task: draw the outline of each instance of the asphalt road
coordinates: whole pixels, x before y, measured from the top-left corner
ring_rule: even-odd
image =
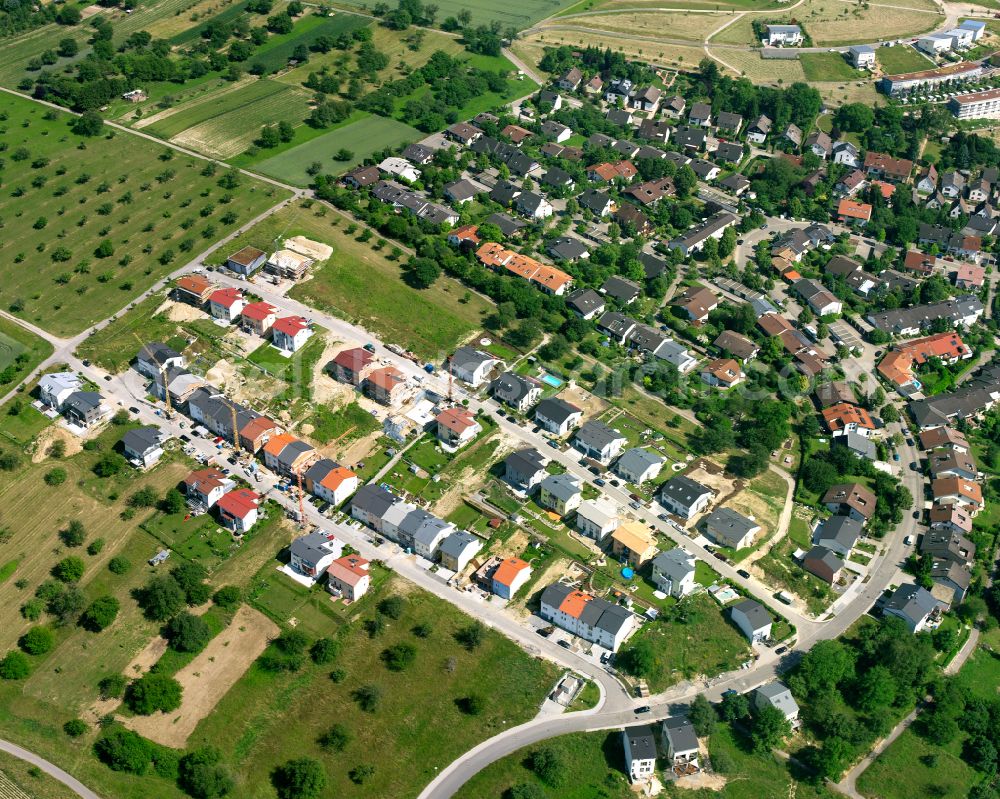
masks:
[[[30,751],[8,741],[0,740],[0,750],[35,766],[47,775],[58,781],[84,799],[102,799],[96,794],[71,775],[60,768]]]

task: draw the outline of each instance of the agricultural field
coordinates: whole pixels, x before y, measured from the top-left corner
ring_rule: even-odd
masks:
[[[60,57],[52,68],[59,69],[73,63],[83,57],[90,47],[85,43],[89,37],[89,29],[82,25],[69,27],[55,24],[50,24],[23,33],[15,37],[3,39],[3,45],[0,49],[0,85],[7,88],[16,89],[21,80],[35,77],[38,73],[27,70],[28,62],[46,50],[58,50],[59,42],[64,38],[73,38],[80,47],[78,54],[71,58]]]
[[[623,12],[619,13],[590,15],[572,20],[573,24],[585,26],[590,29],[648,37],[666,36],[670,38],[689,39],[696,42],[701,42],[724,21],[721,17],[709,14],[686,14],[682,12],[645,11],[633,12]],[[548,30],[545,26],[540,30]]]
[[[285,198],[287,192],[242,176],[228,184],[225,173],[196,159],[177,155],[137,137],[111,131],[105,136],[86,139],[69,132],[70,115],[49,110],[28,100],[7,97],[2,101],[9,148],[4,184],[12,188],[0,197],[0,216],[7,221],[0,249],[3,276],[0,303],[4,308],[60,336],[72,335],[114,312],[167,273],[192,258],[244,222]]]
[[[623,39],[614,35],[550,28],[525,34],[514,43],[513,52],[530,63],[538,63],[544,52],[544,48],[565,45],[582,48],[593,46],[622,53],[628,58],[646,60],[658,65],[694,68],[705,55],[704,49],[693,45],[689,47],[653,42]]]
[[[759,84],[774,84],[780,81],[786,84],[805,80],[805,73],[800,60],[774,59],[763,60],[758,52],[754,51],[723,48],[713,48],[709,45],[708,54],[723,66]]]
[[[534,716],[544,695],[556,679],[556,670],[549,664],[529,657],[517,645],[488,630],[473,652],[456,641],[455,634],[473,621],[450,605],[394,579],[375,590],[351,608],[354,620],[344,627],[327,618],[324,634],[337,639],[343,654],[331,665],[342,672],[334,683],[329,677],[331,666],[317,667],[309,663],[293,675],[269,673],[255,664],[198,726],[188,745],[218,745],[237,779],[234,795],[256,799],[274,796],[268,775],[275,765],[293,757],[312,756],[323,764],[328,781],[324,797],[376,796],[391,799],[415,796],[436,771],[480,740]],[[399,618],[388,618],[385,631],[371,636],[362,622],[371,618],[376,602],[393,593],[405,599]],[[397,644],[409,644],[416,650],[412,665],[399,673],[387,670],[382,653]],[[345,748],[336,753],[323,750],[316,740],[335,723],[343,724],[348,734]],[[372,685],[380,697],[370,711],[359,710],[355,692]],[[347,772],[363,764],[375,765],[374,773],[360,785],[352,784]],[[477,716],[464,711],[462,700],[473,694],[483,696],[486,710]],[[424,639],[412,631],[425,624]],[[319,599],[329,606],[329,597]]]
[[[617,11],[651,9],[668,9],[720,11],[732,10],[737,11],[762,11],[783,6],[781,0],[721,0],[717,2],[710,0],[581,0],[558,13],[557,17],[566,17],[596,11]]]
[[[841,53],[803,53],[799,57],[806,79],[810,81],[848,81],[862,79],[867,79],[867,74],[853,68]]]
[[[473,25],[488,25],[494,21],[498,22],[503,30],[512,27],[517,30],[523,30],[543,19],[557,13],[574,0],[510,0],[506,3],[499,0],[444,0],[436,4],[438,8],[436,19],[437,24],[450,16],[455,16],[463,11],[469,11]],[[359,8],[366,11],[372,4],[363,0],[341,0],[342,5]]]
[[[354,167],[376,153],[386,148],[395,148],[423,138],[424,134],[409,125],[393,119],[356,113],[342,126],[325,132],[295,147],[256,163],[254,167],[259,172],[296,185],[308,185],[312,179],[306,170],[315,162],[322,164],[325,172],[338,173]],[[351,151],[352,157],[344,161],[333,161],[333,154],[342,148]]]
[[[914,48],[909,46],[894,46],[892,47],[879,47],[876,52],[876,59],[885,74],[898,74],[934,68],[934,63]]]
[[[402,281],[399,263],[388,259],[385,252],[372,248],[378,241],[362,242],[346,231],[350,221],[330,209],[317,204],[307,207],[300,203],[282,210],[235,240],[227,250],[232,251],[248,244],[267,249],[277,236],[303,235],[332,246],[334,251],[330,259],[316,270],[311,278],[295,286],[288,294],[296,299],[366,327],[386,341],[397,343],[424,357],[438,359],[480,328],[482,317],[491,311],[492,303],[467,290],[456,281],[443,276],[428,290],[413,290]],[[221,263],[226,255],[219,253],[210,258],[210,263]]]
[[[53,352],[52,346],[46,341],[6,318],[0,318],[0,392],[5,392],[4,386],[13,386]]]

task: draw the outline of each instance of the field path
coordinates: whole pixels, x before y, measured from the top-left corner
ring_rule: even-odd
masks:
[[[55,765],[26,749],[4,740],[0,740],[0,750],[19,759],[32,764],[49,776],[58,781],[84,799],[102,799],[96,794],[71,775]]]

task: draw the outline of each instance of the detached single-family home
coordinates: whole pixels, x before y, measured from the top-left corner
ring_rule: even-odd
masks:
[[[605,309],[605,302],[601,295],[592,289],[578,289],[567,296],[566,303],[571,310],[585,320],[590,320],[603,313]]]
[[[846,515],[862,523],[867,521],[873,514],[875,510],[876,500],[875,494],[859,483],[850,483],[831,486],[822,499],[823,504],[832,512]]]
[[[522,413],[535,404],[541,396],[541,388],[537,381],[524,377],[513,372],[505,372],[491,382],[490,387],[490,392],[493,397],[508,406]]]
[[[753,144],[761,145],[765,143],[767,137],[770,133],[773,125],[773,121],[765,115],[761,115],[748,126],[746,136],[747,141]]]
[[[862,522],[849,516],[839,515],[834,515],[817,525],[814,538],[815,544],[832,551],[846,558],[854,547],[861,536],[863,531]]]
[[[370,372],[363,385],[364,394],[382,405],[394,405],[400,402],[405,391],[406,381],[405,377],[399,370],[391,366],[376,369]]]
[[[230,270],[238,274],[248,276],[258,269],[263,266],[266,261],[267,256],[265,252],[250,246],[248,246],[227,257],[226,267]]]
[[[807,571],[832,585],[838,582],[845,565],[843,560],[836,553],[825,547],[817,545],[811,548],[803,557],[802,566]]]
[[[819,282],[811,279],[800,279],[795,282],[793,287],[798,295],[806,300],[811,309],[819,316],[841,313],[843,306],[842,302]]]
[[[61,372],[43,375],[38,382],[40,400],[47,406],[56,411],[61,411],[64,403],[72,394],[79,391],[83,384],[80,376],[72,372]]]
[[[748,518],[728,507],[715,508],[705,521],[705,534],[717,544],[737,550],[750,546],[761,530],[760,526],[755,520]]]
[[[491,580],[491,592],[503,599],[511,599],[524,584],[530,579],[532,571],[530,564],[517,557],[505,559],[499,563],[493,573]]]
[[[77,427],[86,428],[100,420],[104,415],[104,409],[102,403],[102,397],[98,392],[84,391],[75,391],[65,399],[61,411],[66,420]]]
[[[377,365],[375,355],[362,347],[357,347],[343,350],[336,355],[329,367],[336,379],[342,382],[348,383],[356,387],[360,387]]]
[[[565,435],[581,421],[583,413],[581,409],[576,406],[557,397],[550,397],[542,400],[535,409],[534,418],[537,424],[546,431],[561,437]]]
[[[656,478],[659,474],[665,462],[664,458],[648,450],[640,448],[633,448],[628,450],[619,458],[614,467],[615,473],[628,482],[638,485]]]
[[[625,756],[626,768],[630,781],[634,783],[653,778],[657,756],[656,740],[652,728],[647,725],[643,726],[629,727],[622,732],[623,745]]]
[[[300,316],[294,315],[277,319],[272,325],[272,341],[275,347],[286,352],[297,352],[312,335],[312,328],[308,321]]]
[[[604,498],[582,501],[577,509],[576,522],[576,529],[583,535],[600,542],[610,533],[616,529],[619,523],[618,508],[611,500]]]
[[[457,449],[472,441],[482,431],[482,427],[472,412],[463,407],[458,406],[442,410],[435,418],[437,439],[448,448]]]
[[[489,353],[475,349],[471,347],[464,346],[457,349],[448,361],[448,366],[452,374],[458,379],[477,389],[484,382],[494,368],[503,365],[502,361]]]
[[[358,601],[368,590],[371,583],[370,562],[357,554],[350,554],[336,559],[327,567],[327,590],[335,596],[339,596],[349,602]]]
[[[315,581],[320,579],[334,561],[340,557],[343,551],[343,544],[330,534],[317,531],[294,539],[290,546],[290,564],[293,569]]]
[[[218,289],[209,296],[209,312],[215,318],[229,322],[234,322],[239,318],[243,309],[246,304],[243,293],[239,289],[226,287]]]
[[[528,493],[545,478],[548,474],[545,468],[547,460],[538,450],[531,448],[515,451],[504,460],[505,480],[516,490]]]
[[[540,483],[539,500],[540,505],[557,513],[561,516],[565,516],[580,506],[582,498],[582,481],[574,475],[567,473],[546,476]]]
[[[620,560],[638,568],[655,556],[658,550],[656,539],[645,524],[637,521],[625,521],[611,534],[612,548],[612,554]]]
[[[121,441],[126,459],[135,466],[145,469],[156,464],[163,454],[162,444],[168,437],[156,427],[140,427],[126,432]]]
[[[482,548],[483,544],[481,539],[465,530],[458,530],[450,534],[441,542],[438,552],[441,564],[446,568],[457,573],[462,572]]]
[[[855,45],[849,48],[848,54],[849,62],[857,69],[874,69],[875,65],[875,50],[873,46],[869,45]]]
[[[687,717],[672,717],[664,720],[662,726],[662,735],[666,745],[667,758],[671,766],[697,765],[699,753],[699,744],[693,725]]]
[[[240,326],[244,331],[263,337],[269,333],[276,319],[279,309],[269,303],[261,301],[247,304],[241,311]]]
[[[770,614],[763,605],[753,599],[746,599],[731,607],[731,618],[736,625],[752,643],[757,643],[770,638],[773,620]]]
[[[237,535],[242,535],[249,531],[256,522],[258,517],[258,510],[261,498],[256,492],[245,488],[239,488],[224,494],[215,505],[219,511],[221,524]]]
[[[687,595],[693,591],[695,587],[696,560],[693,556],[680,547],[676,547],[660,553],[652,560],[652,580],[659,590],[671,596],[679,598]]]
[[[683,311],[689,320],[696,323],[704,322],[712,311],[718,307],[718,298],[710,291],[704,287],[696,286],[687,289],[671,303]]]
[[[663,485],[660,491],[660,503],[668,512],[686,520],[690,519],[707,508],[713,496],[712,490],[694,480],[683,475],[679,475],[672,478]]]
[[[192,471],[184,480],[187,504],[196,513],[209,511],[217,503],[223,495],[233,487],[234,482],[218,469],[213,467]]]
[[[928,624],[940,617],[941,604],[930,592],[919,586],[911,584],[906,584],[898,587],[885,602],[883,609],[884,613],[902,619],[910,631],[915,634],[927,628]]]
[[[177,300],[192,305],[197,308],[202,308],[207,302],[209,295],[218,287],[202,275],[196,274],[183,275],[174,285],[174,294]]]
[[[728,389],[740,383],[745,379],[745,375],[738,362],[731,358],[710,360],[703,366],[701,372],[701,379],[708,385],[722,389]]]
[[[794,727],[798,727],[799,708],[789,688],[783,683],[777,680],[758,687],[753,693],[752,706],[758,710],[770,706],[780,711],[788,722]]]
[[[182,369],[187,365],[183,356],[172,348],[162,343],[156,342],[144,344],[139,350],[136,357],[136,368],[139,373],[149,378],[154,379],[164,371],[170,369]]]
[[[769,24],[765,26],[765,41],[768,46],[799,46],[803,41],[804,37],[801,27],[797,25],[773,24]]]
[[[577,432],[573,440],[574,447],[589,457],[604,465],[608,464],[619,454],[627,439],[617,431],[597,420],[591,420],[584,424]]]
[[[381,171],[411,183],[418,181],[421,176],[420,171],[412,164],[404,158],[398,157],[388,157],[381,162],[378,166]]]

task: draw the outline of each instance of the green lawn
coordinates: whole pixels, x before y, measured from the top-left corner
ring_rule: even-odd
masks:
[[[897,45],[892,47],[879,47],[876,51],[876,58],[885,73],[890,75],[925,70],[933,67],[933,62],[917,51],[914,47]]]
[[[380,428],[376,418],[359,406],[355,401],[338,410],[332,410],[326,406],[317,406],[312,416],[307,419],[307,423],[312,426],[311,437],[322,444],[327,444],[333,441],[343,444],[363,437]]]
[[[655,654],[654,668],[645,677],[651,690],[657,693],[680,681],[704,674],[710,676],[737,668],[750,652],[746,639],[724,616],[725,611],[707,594],[696,594],[682,603],[686,610],[686,622],[671,620],[660,620],[647,623],[626,645],[626,650],[641,642],[649,642]]]
[[[491,303],[461,286],[457,281],[443,276],[428,290],[414,290],[403,282],[399,265],[374,248],[377,237],[366,243],[346,234],[347,220],[335,212],[317,204],[308,209],[300,203],[288,207],[237,238],[225,251],[230,252],[248,244],[267,249],[278,236],[304,235],[333,246],[333,256],[315,271],[311,278],[293,287],[289,294],[294,298],[369,329],[386,341],[398,344],[424,357],[439,360],[480,327],[482,318],[493,308]],[[221,263],[226,254],[219,252],[209,262]]]
[[[288,90],[288,86],[270,79],[262,78],[234,91],[216,92],[202,100],[186,104],[176,111],[145,127],[143,131],[168,139],[194,126],[235,111],[240,111],[250,106],[257,101]]]
[[[7,116],[5,190],[0,196],[0,217],[6,221],[0,244],[1,263],[0,306],[60,336],[71,335],[124,307],[132,297],[246,221],[285,197],[287,193],[241,176],[234,190],[219,186],[222,172],[207,176],[204,161],[171,154],[166,161],[164,148],[134,136],[110,131],[114,138],[81,138],[69,132],[70,115],[48,110],[34,102],[6,96],[2,104]],[[104,241],[111,252],[98,250]]]
[[[394,119],[375,116],[366,116],[359,113],[357,119],[327,132],[323,132],[299,145],[271,157],[265,149],[251,160],[258,172],[298,185],[308,185],[312,179],[306,171],[314,161],[322,164],[325,172],[338,173],[354,167],[375,153],[387,148],[394,148],[423,138],[424,134],[409,125]],[[345,161],[332,161],[332,155],[342,147],[352,152],[352,157]]]
[[[847,62],[843,54],[839,53],[802,53],[799,57],[806,78],[811,81],[830,81],[853,80],[863,77],[865,73],[855,69]]]
[[[341,655],[334,665],[347,673],[339,684],[329,680],[330,667],[307,666],[296,674],[271,674],[253,666],[197,728],[190,745],[218,745],[237,778],[234,795],[255,799],[275,796],[268,777],[274,766],[291,758],[310,756],[321,760],[328,776],[323,798],[366,797],[410,799],[446,764],[481,740],[533,717],[543,696],[553,685],[558,672],[549,664],[531,658],[509,640],[487,630],[481,646],[471,653],[459,645],[453,635],[472,621],[449,604],[407,586],[399,586],[407,601],[401,619],[388,621],[387,630],[373,639],[357,621],[344,628],[328,621],[324,632],[341,640]],[[416,647],[416,662],[405,672],[391,673],[381,661],[381,651],[403,641]],[[316,739],[336,722],[348,728],[351,738],[343,753],[324,753]],[[383,695],[375,712],[361,712],[351,694],[363,685],[376,685]],[[487,709],[478,717],[462,712],[459,701],[475,692],[483,696]],[[361,619],[369,618],[380,595],[394,589],[389,586],[366,597],[351,610]],[[362,785],[352,784],[347,771],[359,764],[374,764],[376,773]],[[418,624],[430,625],[430,636],[418,639],[411,630]]]
[[[179,324],[167,318],[166,314],[155,314],[156,309],[165,301],[165,295],[157,293],[144,300],[127,313],[119,315],[116,320],[84,340],[76,350],[77,357],[90,360],[95,364],[112,373],[119,373],[126,370],[144,343],[160,341],[166,343],[178,336]]]
[[[6,318],[0,318],[0,393],[6,393],[8,388],[18,383],[43,360],[52,354],[53,348],[48,342]]]
[[[961,736],[947,747],[935,746],[920,736],[910,728],[901,734],[898,739],[870,765],[858,779],[857,788],[862,795],[882,799],[910,799],[933,796],[945,799],[964,799],[968,794],[969,789],[977,780],[976,772],[963,762],[961,755]],[[934,760],[930,765],[923,759],[934,755]]]
[[[0,773],[32,799],[77,799],[78,795],[53,778],[48,776],[30,764],[5,753],[0,753]],[[18,793],[5,793],[13,799],[24,799]],[[0,787],[4,782],[0,780]]]
[[[341,34],[348,33],[371,24],[366,18],[352,14],[338,14],[332,17],[320,16],[315,13],[298,19],[289,34],[273,35],[260,47],[256,49],[250,59],[250,64],[263,64],[271,72],[286,67],[296,47],[302,44],[308,47],[321,37],[335,38]]]
[[[463,11],[469,11],[473,25],[488,25],[495,21],[504,29],[512,27],[516,30],[522,30],[544,18],[555,14],[575,0],[512,0],[505,2],[498,0],[443,0],[437,7],[436,24]],[[370,9],[372,4],[363,0],[343,0],[344,5]]]

